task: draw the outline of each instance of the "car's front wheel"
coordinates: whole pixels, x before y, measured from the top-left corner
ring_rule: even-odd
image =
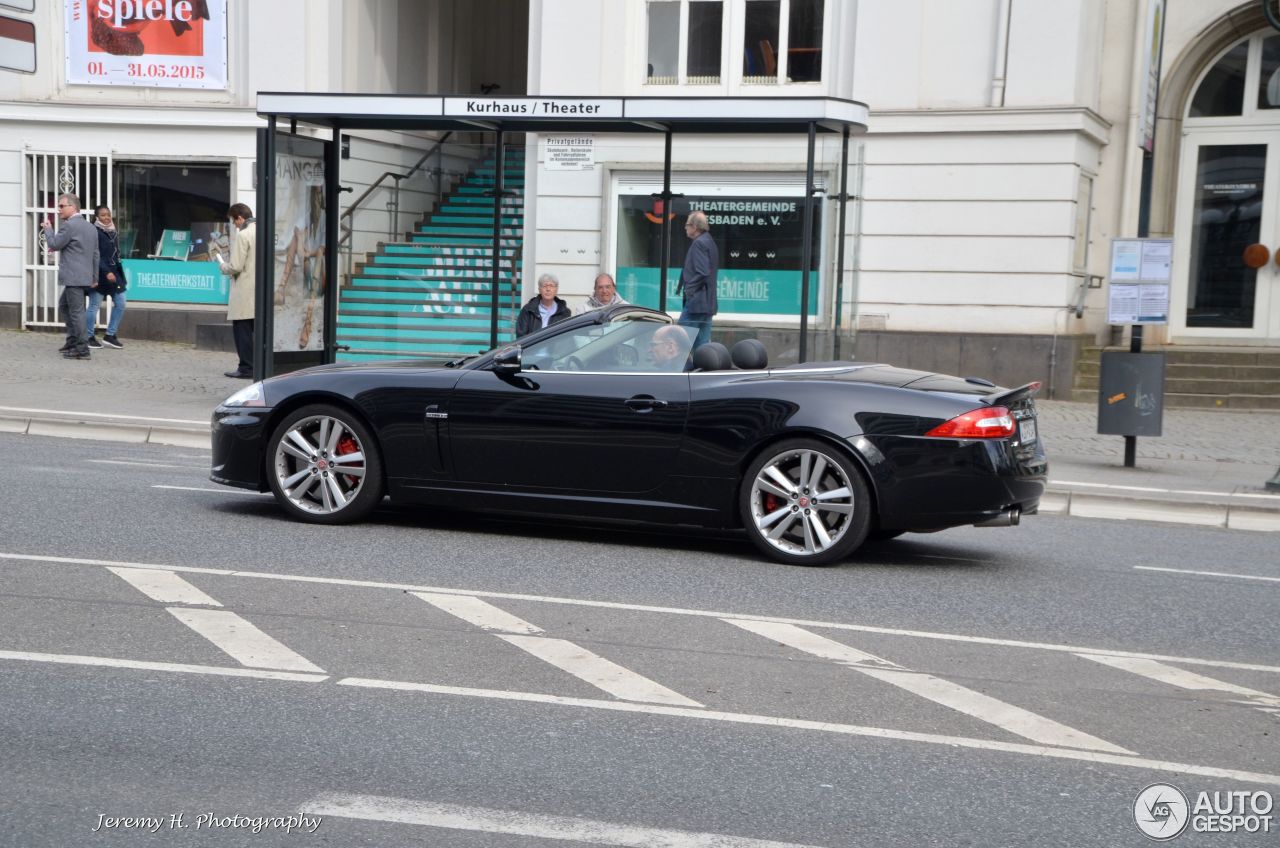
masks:
[[[853,461],[841,452],[820,441],[812,439],[792,439],[770,447],[751,465],[743,479],[740,494],[740,510],[748,535],[760,550],[777,561],[800,565],[826,565],[839,561],[854,551],[865,540],[870,524],[870,497],[867,485]]]
[[[298,409],[283,420],[275,430],[268,446],[268,477],[271,489],[280,505],[293,517],[313,523],[342,524],[359,520],[367,515],[382,498],[382,467],[378,447],[365,425],[348,411],[331,405],[313,405]]]

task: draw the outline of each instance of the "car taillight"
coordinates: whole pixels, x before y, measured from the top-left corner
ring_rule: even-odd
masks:
[[[976,409],[949,420],[927,432],[925,436],[972,439],[970,438],[989,439],[1010,437],[1016,432],[1017,426],[1007,407],[996,406]]]

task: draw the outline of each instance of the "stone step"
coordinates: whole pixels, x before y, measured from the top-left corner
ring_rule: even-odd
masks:
[[[1280,367],[1265,365],[1210,365],[1186,362],[1166,362],[1166,379],[1234,380],[1253,381],[1280,381]],[[1097,376],[1100,372],[1101,364],[1099,360],[1080,362],[1077,368],[1077,375]]]
[[[1259,349],[1236,347],[1232,348],[1171,346],[1155,347],[1149,346],[1144,348],[1143,352],[1158,352],[1166,354],[1166,364],[1185,364],[1280,367],[1280,351],[1273,348],[1263,348]],[[1128,347],[1084,347],[1081,353],[1081,361],[1100,361],[1102,351],[1127,352]]]
[[[1263,410],[1280,411],[1280,395],[1243,395],[1166,393],[1164,397],[1164,405],[1168,408],[1201,409]],[[1073,388],[1071,394],[1072,401],[1097,404],[1097,390]]]

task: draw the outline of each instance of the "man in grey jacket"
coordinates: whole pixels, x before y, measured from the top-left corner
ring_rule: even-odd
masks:
[[[60,290],[59,309],[63,313],[66,324],[66,342],[61,350],[64,358],[90,360],[85,315],[87,294],[97,285],[99,253],[96,229],[80,214],[81,206],[79,198],[73,194],[67,193],[59,196],[57,205],[61,226],[55,234],[47,221],[44,225],[44,236],[47,247],[60,253],[57,280]]]

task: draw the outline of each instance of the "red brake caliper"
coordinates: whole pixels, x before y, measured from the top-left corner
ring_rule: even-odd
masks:
[[[763,499],[764,510],[766,514],[772,513],[779,508],[782,502],[779,497],[771,493],[765,493]]]
[[[336,454],[340,456],[358,452],[359,448],[356,442],[351,436],[347,435],[342,437],[339,441],[336,448]],[[344,475],[349,485],[354,487],[357,483],[359,479],[348,475]]]

